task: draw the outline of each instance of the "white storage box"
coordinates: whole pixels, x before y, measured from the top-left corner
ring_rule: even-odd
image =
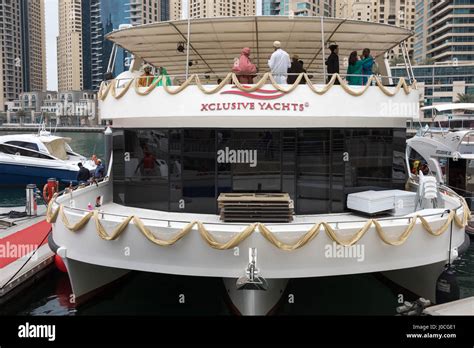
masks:
[[[408,214],[413,212],[415,205],[415,199],[417,193],[399,190],[393,190],[375,191],[371,190],[362,192],[350,194],[348,195],[347,204],[348,208],[368,214],[374,214],[386,211],[393,210],[395,214],[400,215]]]

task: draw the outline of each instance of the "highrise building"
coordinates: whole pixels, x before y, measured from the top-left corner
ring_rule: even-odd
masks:
[[[338,18],[343,18],[354,19],[364,21],[372,21],[372,0],[336,0],[335,9],[337,19]]]
[[[129,7],[124,10],[129,13],[128,20],[131,25],[138,25],[156,22],[161,20],[161,11],[160,9],[162,0],[130,0],[126,1],[118,0],[101,0],[101,3],[104,3],[103,10],[104,8],[106,14],[111,14],[115,12],[114,10],[116,9],[120,11],[120,7],[122,6]],[[122,4],[115,4],[120,3]]]
[[[60,31],[58,41],[58,70],[59,90],[65,90],[98,89],[107,69],[112,49],[112,43],[104,39],[106,34],[117,29],[123,24],[138,25],[161,21],[161,3],[168,0],[59,0]],[[125,64],[126,52],[120,48],[117,53],[115,68],[113,72],[115,76],[126,70]]]
[[[161,0],[160,3],[160,20],[162,21],[166,21],[170,20],[170,0]]]
[[[288,15],[292,14],[298,16],[316,16],[335,17],[335,0],[313,0],[309,1],[287,0],[263,0],[263,15]]]
[[[58,87],[60,91],[77,90],[81,90],[84,88],[83,79],[83,26],[88,24],[82,22],[82,0],[62,0],[58,2],[59,10],[59,35],[57,38],[57,53],[58,75]]]
[[[191,18],[219,17],[222,16],[246,16],[255,15],[256,11],[255,6],[255,0],[189,0],[189,14]],[[176,20],[181,19],[182,12],[181,11],[181,0],[170,0],[170,20]]]
[[[1,59],[0,76],[0,105],[4,108],[5,103],[17,99],[20,93],[24,91],[36,90],[41,91],[46,89],[45,39],[44,32],[44,5],[43,0],[5,0],[0,3],[0,55]]]
[[[416,0],[416,9],[417,19],[415,29],[416,35],[415,60],[419,63],[423,63],[428,62],[432,63],[449,62],[457,63],[474,61],[474,1],[470,0]]]
[[[404,28],[411,30],[415,30],[415,0],[336,0],[336,17],[343,18],[389,24]],[[407,49],[410,57],[413,57],[414,44],[415,40],[413,36],[407,42]],[[395,47],[389,54],[390,59],[403,55],[399,47]]]
[[[23,75],[23,92],[28,92],[32,91],[37,92],[42,91],[46,91],[46,61],[45,14],[44,1],[40,0],[22,0],[21,4],[22,22],[22,47],[23,57],[22,61],[24,74]]]

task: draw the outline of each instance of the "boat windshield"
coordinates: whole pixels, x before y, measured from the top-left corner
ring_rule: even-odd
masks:
[[[68,159],[67,151],[71,150],[67,143],[67,142],[71,140],[72,139],[66,138],[58,138],[53,140],[47,141],[43,141],[43,143],[46,147],[51,155],[62,160],[64,160]]]

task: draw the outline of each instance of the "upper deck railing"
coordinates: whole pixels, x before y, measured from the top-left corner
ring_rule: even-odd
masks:
[[[265,85],[271,84],[277,92],[292,93],[299,85],[306,85],[314,94],[322,95],[329,91],[333,86],[338,85],[348,94],[354,96],[361,96],[372,86],[377,86],[386,96],[393,97],[402,89],[407,95],[413,90],[417,89],[416,80],[410,86],[403,77],[395,77],[375,75],[362,75],[333,74],[331,79],[325,84],[322,74],[303,73],[299,74],[290,74],[286,76],[296,76],[295,82],[291,84],[278,84],[273,75],[267,72],[254,74],[254,84],[248,84],[239,81],[239,76],[234,73],[192,74],[188,78],[184,75],[162,75],[142,76],[126,78],[118,78],[103,82],[99,88],[98,99],[103,101],[110,95],[116,99],[120,99],[133,87],[137,94],[143,96],[150,94],[157,87],[162,87],[169,94],[176,95],[190,86],[197,86],[203,94],[216,94],[228,85],[233,85],[238,89],[245,92],[252,92],[259,91]],[[349,84],[348,77],[354,77],[367,82],[364,84]],[[216,81],[216,83],[209,82]]]

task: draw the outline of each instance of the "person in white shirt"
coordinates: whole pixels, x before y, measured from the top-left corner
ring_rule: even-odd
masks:
[[[291,66],[290,58],[288,53],[281,49],[281,43],[278,41],[274,41],[273,46],[275,51],[271,56],[268,62],[268,66],[270,67],[274,80],[279,84],[287,84],[287,76],[288,70]]]

